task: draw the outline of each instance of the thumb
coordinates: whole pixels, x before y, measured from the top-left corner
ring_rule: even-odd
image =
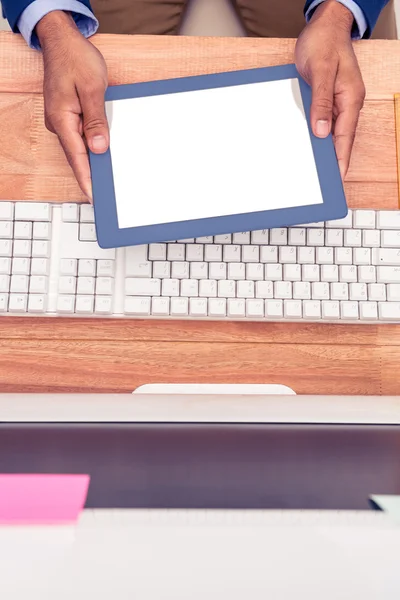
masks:
[[[104,95],[105,91],[103,86],[99,85],[93,90],[85,90],[80,93],[80,97],[83,121],[83,130],[88,147],[94,153],[98,154],[103,153],[108,149],[109,143],[109,130],[105,112]]]
[[[318,64],[311,70],[312,103],[311,110],[311,121],[313,132],[317,137],[324,138],[328,136],[332,128],[333,111],[334,91],[336,72],[330,65],[322,64]]]

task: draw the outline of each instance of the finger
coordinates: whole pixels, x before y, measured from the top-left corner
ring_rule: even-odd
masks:
[[[91,203],[92,201],[92,192],[91,175],[88,156],[84,141],[79,131],[81,118],[78,115],[70,114],[66,117],[60,119],[54,127],[68,161],[73,171],[79,185],[82,191]]]
[[[338,114],[334,129],[334,137],[336,153],[342,179],[344,180],[349,167],[350,159],[360,112],[361,105],[352,101]]]
[[[311,121],[313,132],[317,137],[324,138],[328,136],[332,128],[332,118],[335,80],[337,69],[332,67],[329,63],[321,62],[316,64],[311,69],[312,104],[311,109]]]
[[[81,92],[78,90],[80,100],[82,109],[83,123],[83,129],[86,141],[90,150],[95,153],[104,153],[107,149],[109,145],[109,134],[108,125],[105,112],[105,104],[104,100],[105,88],[102,82],[99,82],[90,87],[84,88]]]

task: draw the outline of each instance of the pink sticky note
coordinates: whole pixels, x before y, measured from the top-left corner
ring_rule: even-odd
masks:
[[[76,521],[85,504],[90,480],[88,475],[10,474],[0,474],[0,524],[51,524],[70,523]]]

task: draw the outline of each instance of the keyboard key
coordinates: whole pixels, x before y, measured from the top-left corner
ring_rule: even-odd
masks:
[[[110,277],[99,277],[95,280],[96,284],[96,294],[99,295],[112,295],[114,290],[114,279]],[[79,279],[78,281],[78,290],[79,288]]]
[[[175,297],[171,298],[171,315],[174,316],[187,316],[188,314],[188,303],[189,299],[187,298],[178,298]]]
[[[208,267],[208,263],[203,262],[199,263],[195,262],[190,264],[190,279],[207,279],[209,275]],[[213,279],[217,279],[216,272],[214,269],[212,276],[211,274],[211,262],[210,264],[210,275]],[[214,263],[219,265],[223,264],[224,266],[225,272],[227,267],[225,263]],[[221,279],[226,279],[226,274],[223,276],[221,276]]]
[[[136,278],[125,278],[125,294],[128,296],[161,296],[161,281],[158,279]]]
[[[297,259],[297,248],[292,246],[282,246],[280,247],[279,248],[279,262],[285,264],[292,264],[296,263]]]
[[[367,291],[367,285],[364,283],[351,283],[349,287],[349,297],[351,301],[367,301],[368,296]]]
[[[381,243],[382,247],[384,247],[395,248],[400,249],[400,231],[394,230],[385,230],[381,232]]]
[[[242,249],[242,261],[246,263],[259,263],[260,258],[259,247],[260,246],[254,245],[244,245]]]
[[[62,220],[65,222],[73,222],[77,223],[79,220],[79,205],[75,203],[63,203],[62,206]]]
[[[131,261],[125,263],[125,275],[128,277],[151,277],[152,273],[152,263],[148,261],[138,262]]]
[[[274,290],[272,281],[258,281],[257,283],[256,281],[255,292],[256,298],[267,299],[272,299]]]
[[[29,294],[46,294],[48,290],[48,278],[44,276],[40,275],[31,276],[29,286]]]
[[[170,313],[170,299],[166,297],[153,297],[151,303],[151,314],[155,316],[168,316]]]
[[[180,284],[178,279],[166,279],[162,280],[162,296],[165,296],[178,297],[179,295]]]
[[[241,299],[228,299],[227,306],[227,313],[228,317],[235,318],[241,318],[245,317],[246,313],[246,305],[245,300]]]
[[[329,300],[330,298],[330,292],[329,283],[321,282],[313,282],[311,286],[311,292],[313,301],[314,300]]]
[[[60,262],[60,274],[66,276],[71,276],[75,277],[77,275],[78,265],[78,261],[75,259],[62,259]],[[36,260],[41,260],[39,259],[33,259]],[[46,259],[41,259],[44,260]]]
[[[171,272],[172,278],[179,279],[188,279],[189,277],[189,263],[187,262],[173,262],[172,264],[172,268]]]
[[[265,300],[265,317],[272,319],[278,319],[283,318],[283,300]]]
[[[8,275],[0,275],[0,293],[2,293],[9,292],[10,286],[10,276]]]
[[[29,240],[15,240],[13,243],[13,256],[16,257],[24,257],[28,258],[31,256],[32,252],[32,242]]]
[[[11,278],[10,287],[10,291],[13,293],[20,294],[18,293],[24,294],[28,292],[29,286],[29,277],[25,275],[12,275]]]
[[[96,296],[95,299],[95,313],[104,315],[105,314],[111,314],[112,312],[112,297],[104,296]]]
[[[308,282],[295,282],[293,285],[293,298],[298,300],[302,299],[307,300],[307,299],[311,299],[311,284]]]
[[[169,261],[184,261],[185,259],[185,251],[186,247],[185,244],[179,244],[169,243],[167,246],[167,256]]]
[[[270,244],[273,245],[287,245],[288,241],[288,230],[285,228],[274,228],[270,230]]]
[[[379,247],[380,245],[381,233],[379,230],[364,230],[362,233],[362,245],[365,247]]]
[[[353,224],[355,228],[368,229],[374,229],[376,226],[376,222],[375,211],[371,210],[355,210],[353,213]]]
[[[322,265],[321,268],[321,281],[324,282],[337,282],[339,279],[339,267],[336,265]]]
[[[241,232],[233,234],[233,240],[232,240],[234,245],[239,244],[249,244],[250,242],[250,232]],[[254,243],[256,242],[251,242]]]
[[[227,263],[232,262],[241,262],[241,245],[227,245],[223,247],[223,259]],[[218,246],[211,252],[211,246],[206,247],[205,260],[212,260],[221,261],[222,259],[222,255],[218,252],[220,247],[222,251],[222,247]]]
[[[289,245],[294,246],[305,246],[306,244],[306,229],[304,228],[289,228],[288,233],[288,241]]]
[[[0,204],[0,221],[12,221],[14,217],[14,203],[10,202],[5,202],[1,201]]]
[[[254,298],[255,294],[255,286],[253,281],[238,281],[237,284],[237,297],[240,298]]]
[[[92,205],[88,204],[82,204],[80,207],[80,219],[81,223],[94,223],[94,209]]]
[[[30,222],[15,222],[14,229],[14,239],[26,239],[30,240],[32,237],[32,223]]]
[[[352,265],[353,263],[353,250],[350,248],[335,248],[335,264],[340,265]]]
[[[394,267],[384,266],[382,267],[377,267],[377,282],[386,283],[400,283],[400,267]]]
[[[231,244],[232,242],[232,235],[230,234],[225,234],[223,235],[218,235],[214,236],[214,243],[217,244]]]
[[[228,263],[228,279],[231,280],[244,280],[245,278],[245,264],[243,263]]]
[[[261,246],[260,251],[260,262],[263,263],[277,263],[278,261],[278,250],[277,246]]]
[[[213,245],[207,244],[204,247],[204,260],[210,262],[222,262],[222,250],[224,247],[224,260],[227,261],[228,252],[225,252],[226,248],[231,249],[232,246]],[[239,250],[239,254],[236,254],[236,259],[234,256],[232,260],[240,259],[240,247],[238,246],[234,248],[236,248]]]
[[[196,243],[211,244],[213,243],[213,237],[211,236],[205,236],[197,238],[195,240]]]
[[[74,313],[75,305],[75,296],[73,295],[59,295],[57,301],[57,312],[60,313],[70,314]]]
[[[125,299],[124,308],[124,314],[130,314],[136,316],[149,316],[151,307],[151,298],[147,297],[140,298],[136,297],[130,297],[128,295]]]
[[[378,318],[378,313],[377,302],[373,302],[369,301],[370,302],[360,302],[359,305],[360,319],[367,321],[376,321]]]
[[[287,319],[302,319],[302,302],[295,300],[284,300],[284,317]]]
[[[317,247],[316,250],[316,263],[319,264],[333,264],[334,260],[334,253],[333,248],[329,247]]]
[[[90,295],[77,295],[76,300],[75,310],[76,314],[92,314],[94,310],[94,296]]]
[[[98,276],[109,277],[114,277],[115,271],[115,261],[111,260],[103,260],[103,259],[97,261],[97,274]]]
[[[254,244],[268,244],[269,240],[269,230],[265,229],[264,230],[260,230],[251,232],[251,243]],[[241,242],[234,238],[234,243],[244,243],[242,242]]]
[[[280,264],[266,264],[265,269],[265,276],[266,280],[273,281],[279,281],[283,279],[283,272],[282,265]]]
[[[357,267],[354,266],[342,265],[339,268],[339,278],[341,282],[352,283],[358,282],[357,281]]]
[[[231,280],[225,280],[221,281],[218,281],[218,297],[229,298],[235,298],[236,296],[236,282]]]
[[[262,299],[247,299],[246,302],[246,316],[249,318],[264,318],[264,303]]]
[[[260,263],[249,263],[247,264],[246,265],[246,279],[249,280],[258,281],[262,281],[264,278],[264,265]]]
[[[355,265],[370,265],[371,263],[371,249],[369,248],[355,248],[353,252],[353,260]]]
[[[372,249],[372,265],[387,265],[400,266],[400,249],[380,248],[382,249]]]
[[[345,301],[341,301],[340,304],[341,314],[341,318],[344,320],[358,320],[359,318],[358,306],[358,302]]]
[[[310,246],[324,246],[325,242],[325,230],[321,228],[322,229],[308,229],[307,232],[307,245]]]
[[[38,202],[24,202],[18,201],[15,205],[15,221],[51,221],[51,208],[50,204],[46,203]]]
[[[48,222],[34,222],[33,225],[33,239],[39,239],[46,240],[50,239],[51,235],[51,224]]]
[[[96,274],[96,262],[95,260],[85,259],[80,259],[78,262],[78,274],[79,276],[83,276],[94,277]]]
[[[292,283],[290,282],[280,281],[276,281],[274,284],[274,297],[278,299],[291,299],[292,297]]]
[[[386,321],[400,321],[400,302],[379,302],[378,305],[379,319]]]
[[[10,294],[9,299],[9,312],[22,313],[27,313],[28,294]]]
[[[329,246],[339,247],[343,246],[343,242],[344,238],[342,229],[327,229],[326,234],[326,245]]]
[[[391,301],[395,301],[400,302],[400,283],[398,284],[388,284],[387,287],[387,300],[393,302]]]
[[[203,262],[204,260],[204,245],[202,244],[188,244],[186,248],[186,260],[190,262]]]
[[[76,277],[70,276],[62,276],[58,278],[60,279],[58,284],[59,288],[58,290],[60,294],[65,294],[70,295],[75,293],[76,289]]]
[[[298,263],[303,264],[314,264],[315,262],[315,248],[313,247],[299,247],[297,253],[298,251]]]
[[[329,228],[341,228],[345,229],[352,228],[353,224],[353,212],[349,208],[347,216],[341,219],[329,221],[326,222],[326,227]]]
[[[383,229],[400,230],[400,211],[396,210],[397,211],[377,211],[377,225],[376,225],[378,229]]]
[[[199,285],[199,296],[202,297],[217,297],[218,288],[217,287],[217,281],[215,280],[200,280]]]
[[[321,302],[316,300],[312,301],[305,300],[303,303],[303,316],[305,319],[316,320],[321,319]]]
[[[302,268],[302,278],[304,282],[313,282],[320,281],[320,266],[318,265],[303,265]]]
[[[207,298],[189,298],[189,315],[195,317],[206,317],[208,308],[207,303]]]
[[[12,263],[12,274],[19,275],[28,275],[30,274],[31,264],[31,259],[27,258],[13,258]]]
[[[301,265],[295,264],[285,264],[283,267],[283,277],[285,281],[301,281]]]
[[[374,266],[359,266],[358,269],[358,281],[362,283],[375,283],[376,281],[376,267]]]
[[[92,242],[97,241],[96,231],[94,223],[80,223],[79,228],[79,240]]]
[[[35,240],[34,240],[32,244],[32,257],[43,258],[48,258],[50,255],[50,245],[49,241]],[[14,246],[14,256],[15,254],[15,244]]]
[[[163,243],[158,243],[156,244],[149,244],[148,251],[148,257],[150,261],[165,261],[167,257],[167,245]],[[181,246],[181,244],[178,245]],[[190,260],[189,257],[188,260]]]
[[[171,263],[168,261],[156,261],[154,262],[153,263],[153,277],[162,279],[171,277]]]
[[[359,229],[347,229],[344,233],[344,246],[350,247],[354,247],[361,246],[362,240],[362,231]]]
[[[325,320],[338,320],[340,317],[340,305],[338,301],[322,301],[322,318]]]
[[[182,279],[181,282],[180,295],[189,297],[193,296],[194,297],[199,295],[199,284],[198,280],[192,279]]]
[[[331,288],[331,299],[334,300],[348,300],[348,284],[346,283],[332,283],[330,284]]]
[[[221,318],[226,316],[226,304],[227,302],[225,298],[221,298],[217,299],[210,298],[208,302],[208,306],[209,316],[212,317],[221,317]]]
[[[8,308],[8,294],[0,294],[0,313],[2,313],[7,312]]]
[[[378,283],[374,284],[368,284],[368,300],[375,301],[385,301],[386,299],[386,286],[383,284]]]
[[[13,222],[9,221],[0,221],[0,239],[12,239],[13,235],[13,231],[14,227],[13,226]]]
[[[11,270],[11,258],[7,257],[2,257],[4,258],[0,258],[0,275],[5,274],[10,274]]]

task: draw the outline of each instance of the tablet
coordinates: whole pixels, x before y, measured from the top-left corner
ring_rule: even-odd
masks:
[[[110,130],[110,149],[103,155],[90,154],[97,236],[100,247],[110,248],[288,226],[344,218],[348,212],[332,136],[322,140],[313,135],[310,124],[311,90],[298,73],[294,65],[282,66],[109,87],[106,93],[106,112]]]

